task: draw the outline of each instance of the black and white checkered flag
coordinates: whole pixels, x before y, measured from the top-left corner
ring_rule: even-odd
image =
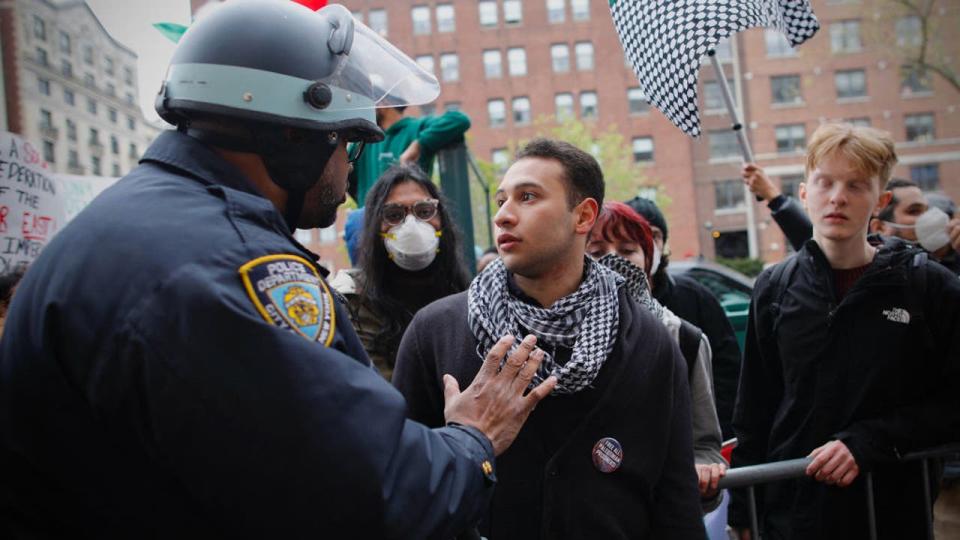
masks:
[[[632,65],[647,99],[684,132],[697,137],[701,132],[697,100],[697,75],[702,57],[720,41],[739,31],[754,27],[768,27],[780,30],[795,47],[814,35],[820,26],[807,0],[610,0],[612,16],[623,48]]]

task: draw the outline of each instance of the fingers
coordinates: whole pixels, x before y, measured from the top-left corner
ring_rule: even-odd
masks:
[[[829,484],[833,484],[834,472],[845,473],[847,464],[845,456],[835,447],[830,450],[830,458],[821,467],[815,475],[815,479]]]
[[[814,458],[813,462],[807,467],[806,474],[814,477],[815,480],[831,485],[837,485],[841,487],[846,487],[855,480],[859,473],[859,468],[853,455],[842,441],[831,441],[831,442],[815,450],[811,454]]]
[[[444,398],[445,402],[449,402],[453,398],[460,394],[460,390],[458,382],[454,377],[446,373],[443,377],[443,384]]]
[[[497,343],[490,349],[485,358],[482,366],[475,378],[473,384],[483,384],[492,377],[496,375],[499,370],[502,359],[508,352],[514,341],[514,337],[510,335],[505,335],[499,339]]]
[[[726,472],[725,466],[721,464],[711,464],[711,479],[709,488],[710,492],[715,493],[718,489],[719,482],[722,477],[725,476]]]
[[[543,350],[536,348],[529,356],[527,360],[515,378],[512,385],[512,390],[522,392],[528,387],[533,378],[536,374],[540,366],[545,355]]]
[[[855,465],[849,470],[843,476],[836,484],[840,487],[848,487],[857,477],[859,473],[859,467]]]
[[[522,341],[515,351],[509,355],[500,372],[511,381],[514,378],[527,361],[530,354],[535,348],[536,341],[536,337],[532,335],[527,335]]]
[[[533,409],[539,402],[550,394],[556,386],[557,380],[556,376],[549,376],[546,380],[530,391],[528,395],[523,398],[526,402],[525,404],[528,411]]]

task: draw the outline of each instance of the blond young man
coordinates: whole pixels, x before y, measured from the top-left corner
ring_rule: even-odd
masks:
[[[754,289],[734,423],[740,444],[733,454],[733,467],[811,456],[813,460],[803,479],[766,485],[759,492],[760,527],[764,539],[867,538],[868,532],[865,471],[873,471],[879,538],[920,538],[926,533],[919,465],[898,462],[903,453],[957,439],[960,406],[955,389],[960,355],[960,282],[914,247],[893,237],[876,246],[866,240],[870,216],[889,202],[890,193],[883,189],[897,160],[892,139],[882,131],[843,124],[825,124],[814,133],[807,150],[806,181],[800,187],[800,198],[813,224],[813,237],[792,257],[761,274]],[[734,499],[729,522],[747,538],[748,516],[744,497]]]

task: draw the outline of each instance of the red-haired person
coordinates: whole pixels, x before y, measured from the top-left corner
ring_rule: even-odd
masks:
[[[720,453],[722,439],[712,389],[712,355],[708,339],[699,328],[680,318],[652,297],[650,291],[649,274],[652,264],[654,248],[652,232],[648,222],[628,205],[620,202],[606,202],[600,215],[590,234],[587,247],[588,254],[601,264],[617,272],[626,279],[626,286],[631,295],[654,314],[664,325],[673,339],[677,341],[687,363],[690,388],[695,467],[697,471],[703,511],[712,511],[719,503],[717,484],[726,471],[726,464]]]

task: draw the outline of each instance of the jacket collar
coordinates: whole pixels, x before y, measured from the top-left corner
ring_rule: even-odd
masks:
[[[240,170],[225,160],[211,148],[196,139],[176,130],[167,130],[159,135],[146,151],[141,161],[146,162],[154,162],[183,172],[208,185],[221,185],[243,192],[262,197],[261,193],[254,187]]]

